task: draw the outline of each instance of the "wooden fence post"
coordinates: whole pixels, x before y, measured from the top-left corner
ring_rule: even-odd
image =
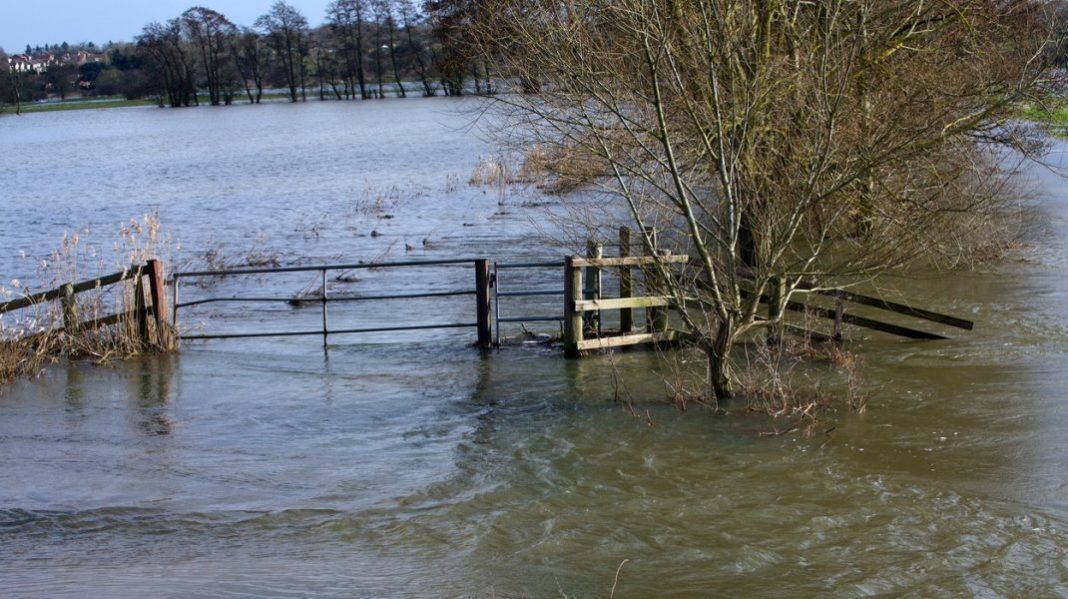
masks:
[[[840,289],[834,289],[834,296],[835,301],[834,306],[834,312],[833,341],[837,342],[841,342],[843,338],[842,335],[843,322],[845,309],[844,300],[844,292]]]
[[[647,332],[651,333],[667,331],[668,326],[668,312],[663,308],[656,307],[647,309]],[[659,270],[660,265],[659,260],[646,270],[646,286],[648,295],[658,296],[663,293],[663,282]],[[645,231],[651,242],[651,248],[645,248],[643,243],[643,249],[646,256],[659,257],[658,238],[658,232],[656,228],[646,226]]]
[[[478,332],[478,345],[480,349],[490,349],[492,345],[490,286],[491,279],[490,274],[490,261],[486,259],[479,259],[474,262],[476,278],[477,322]]]
[[[147,306],[145,298],[144,280],[145,272],[144,267],[138,266],[136,272],[136,279],[134,295],[134,309],[137,332],[142,348],[149,347],[150,341],[147,314]]]
[[[633,290],[632,268],[629,266],[620,266],[620,275],[619,292],[620,298],[632,298]],[[622,226],[619,231],[619,257],[625,258],[630,256],[630,243],[631,231],[627,226]],[[629,308],[620,309],[620,333],[625,335],[633,331],[633,309]]]
[[[575,256],[567,256],[565,264],[564,282],[565,288],[565,297],[564,340],[565,358],[576,358],[580,356],[579,345],[583,339],[583,322],[582,313],[576,310],[576,302],[582,299],[583,283],[582,269],[574,265]]]
[[[585,300],[599,300],[602,296],[602,272],[600,267],[594,266],[586,266],[585,284],[586,288],[582,294]],[[601,333],[602,319],[602,311],[583,313],[583,317],[585,331],[599,337]],[[599,259],[603,257],[603,245],[590,238],[587,242],[587,258],[594,259]]]
[[[61,301],[63,316],[64,329],[67,334],[72,336],[76,335],[79,323],[77,311],[76,298],[73,282],[62,285],[62,296]]]
[[[156,326],[157,336],[156,342],[160,349],[167,349],[170,345],[170,336],[166,321],[167,305],[165,290],[164,266],[162,262],[155,258],[147,261],[147,274],[149,278],[149,288],[154,320]]]

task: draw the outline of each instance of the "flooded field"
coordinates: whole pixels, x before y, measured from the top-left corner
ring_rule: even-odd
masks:
[[[52,368],[38,380],[20,381],[0,392],[0,588],[10,597],[383,596],[609,596],[757,596],[944,595],[998,597],[1068,597],[1068,326],[1068,210],[1065,180],[1034,168],[1036,228],[1030,247],[1003,264],[965,273],[886,283],[890,295],[976,321],[976,330],[946,341],[913,342],[856,333],[868,412],[832,414],[817,434],[760,438],[766,423],[737,411],[728,416],[667,405],[657,357],[638,352],[571,362],[540,346],[508,347],[485,356],[470,347],[473,331],[332,337],[325,352],[320,338],[188,342],[179,355],[145,358],[103,367],[80,363]],[[2,193],[0,279],[30,281],[63,232],[90,227],[102,262],[122,222],[156,210],[173,239],[167,249],[176,268],[200,267],[210,258],[236,264],[264,258],[283,264],[487,257],[508,262],[561,257],[545,207],[559,200],[528,191],[468,186],[473,167],[494,148],[470,123],[472,103],[411,99],[399,101],[166,110],[148,108],[42,114],[0,119]],[[251,314],[230,306],[181,315],[189,327],[268,327],[280,316],[297,325],[319,314],[279,304]],[[395,319],[471,320],[470,298],[389,306]],[[336,285],[348,293],[411,288],[412,280],[375,271]],[[211,287],[182,288],[183,297],[247,292],[268,282],[254,277]],[[278,293],[298,292],[316,281],[315,276],[269,281]],[[466,280],[465,270],[433,280],[442,290]],[[338,318],[361,319],[356,309]]]

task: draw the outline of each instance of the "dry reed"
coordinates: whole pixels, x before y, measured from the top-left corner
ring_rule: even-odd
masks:
[[[46,365],[65,359],[89,359],[100,362],[162,349],[173,349],[176,337],[171,330],[157,331],[154,319],[148,318],[145,331],[136,315],[136,308],[146,305],[147,300],[137,300],[137,294],[147,295],[148,282],[136,277],[105,288],[100,286],[75,295],[73,310],[77,317],[76,323],[65,323],[64,309],[58,301],[37,304],[0,315],[0,382],[7,382],[17,377],[38,375]],[[45,290],[99,275],[129,268],[138,268],[157,255],[162,242],[169,241],[162,235],[158,215],[147,215],[139,219],[133,219],[121,226],[119,239],[112,248],[118,264],[108,266],[98,248],[84,241],[82,233],[64,234],[59,247],[38,264],[36,278]],[[11,281],[11,289],[0,285],[0,296],[5,301],[31,295],[31,290],[22,286],[20,281]],[[162,340],[161,344],[145,345],[146,334],[149,339]],[[120,315],[113,322],[101,321],[114,314]]]

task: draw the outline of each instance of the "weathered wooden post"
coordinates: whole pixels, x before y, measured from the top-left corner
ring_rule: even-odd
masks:
[[[62,296],[61,301],[63,316],[64,329],[67,334],[73,336],[77,334],[79,322],[77,312],[76,297],[73,283],[67,283],[62,286]]]
[[[166,321],[167,305],[165,291],[164,264],[156,258],[147,261],[147,274],[149,278],[149,288],[155,325],[157,333],[156,343],[160,349],[167,349],[170,345],[170,336]]]
[[[835,300],[834,309],[834,313],[833,340],[840,343],[843,339],[842,334],[843,322],[845,309],[844,296],[844,292],[840,289],[834,289],[834,296]]]
[[[322,299],[321,297],[322,307],[322,325],[323,345],[324,349],[328,347],[328,310],[327,306],[328,302],[327,275],[327,271],[324,267],[321,271]]]
[[[564,343],[565,357],[570,358],[576,358],[580,356],[579,346],[583,339],[583,322],[582,313],[576,310],[576,302],[582,299],[583,281],[582,270],[574,264],[575,256],[567,256],[565,263],[564,283],[565,289]]]
[[[478,337],[478,347],[483,350],[492,348],[491,305],[490,297],[491,293],[490,261],[486,259],[479,259],[474,262],[476,278],[476,301]]]
[[[148,324],[147,306],[145,298],[144,278],[145,274],[145,270],[143,266],[138,266],[135,274],[134,307],[135,322],[137,329],[137,333],[142,349],[146,348],[150,346],[150,338]]]
[[[620,275],[619,292],[620,298],[632,298],[633,290],[632,267],[624,265],[620,267]],[[627,226],[622,226],[619,231],[619,257],[625,258],[630,256],[630,243],[631,231]],[[633,331],[633,308],[624,308],[620,310],[620,333],[625,336]]]
[[[782,336],[782,325],[781,323],[785,292],[785,284],[782,277],[774,276],[768,278],[767,287],[767,319],[773,323],[769,326],[768,337],[769,344],[777,344],[781,342]]]
[[[582,296],[588,300],[600,300],[602,295],[602,274],[600,266],[586,266],[585,282],[586,288]],[[602,311],[583,313],[584,331],[599,337],[601,333]],[[587,243],[587,259],[601,259],[603,255],[603,244],[591,239]]]
[[[646,280],[647,292],[651,295],[658,296],[662,295],[664,283],[660,274],[658,239],[658,232],[656,228],[646,226],[645,233],[649,238],[651,247],[643,247],[646,256],[657,258],[655,262],[646,269]],[[647,309],[647,332],[651,333],[667,331],[668,326],[668,314],[665,308],[655,307]]]

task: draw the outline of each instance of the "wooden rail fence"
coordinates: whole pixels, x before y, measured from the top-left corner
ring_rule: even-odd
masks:
[[[48,334],[63,331],[73,335],[79,331],[93,329],[116,324],[126,319],[135,319],[140,341],[147,347],[167,348],[171,343],[171,329],[164,320],[167,312],[164,281],[164,266],[158,259],[152,259],[141,265],[135,265],[115,273],[75,283],[68,283],[51,290],[31,294],[24,297],[0,303],[0,314],[38,306],[53,301],[60,300],[63,317],[63,327],[43,333]],[[87,321],[80,321],[77,300],[78,294],[121,283],[130,280],[135,280],[134,309]],[[156,335],[150,334],[149,318],[154,319]],[[146,288],[144,281],[147,277],[149,297],[145,297]]]
[[[564,350],[567,357],[578,357],[589,351],[645,344],[677,341],[682,332],[669,329],[669,310],[679,309],[671,295],[633,296],[633,267],[644,268],[647,289],[656,290],[662,286],[657,277],[657,270],[648,267],[658,264],[670,266],[690,263],[692,258],[659,250],[655,256],[630,256],[630,231],[625,227],[620,230],[620,257],[605,259],[601,245],[590,242],[586,257],[570,256],[565,261]],[[785,289],[781,279],[772,278],[769,293],[761,295],[759,301],[767,305],[767,319],[781,319],[776,307],[834,321],[832,335],[825,335],[785,323],[777,327],[817,338],[841,341],[843,325],[850,325],[916,340],[948,339],[944,335],[851,313],[847,306],[852,303],[910,318],[967,330],[975,328],[972,321],[842,289],[817,289],[810,285],[802,285],[797,290],[834,298],[833,309],[795,300],[780,302]],[[607,269],[618,270],[620,298],[602,297],[602,274]],[[602,311],[619,310],[619,331],[606,331],[602,326]],[[646,331],[639,333],[633,331],[634,309],[646,309]],[[645,231],[656,244],[656,231]],[[687,305],[700,304],[688,298]],[[751,293],[743,291],[743,297],[752,297]]]

